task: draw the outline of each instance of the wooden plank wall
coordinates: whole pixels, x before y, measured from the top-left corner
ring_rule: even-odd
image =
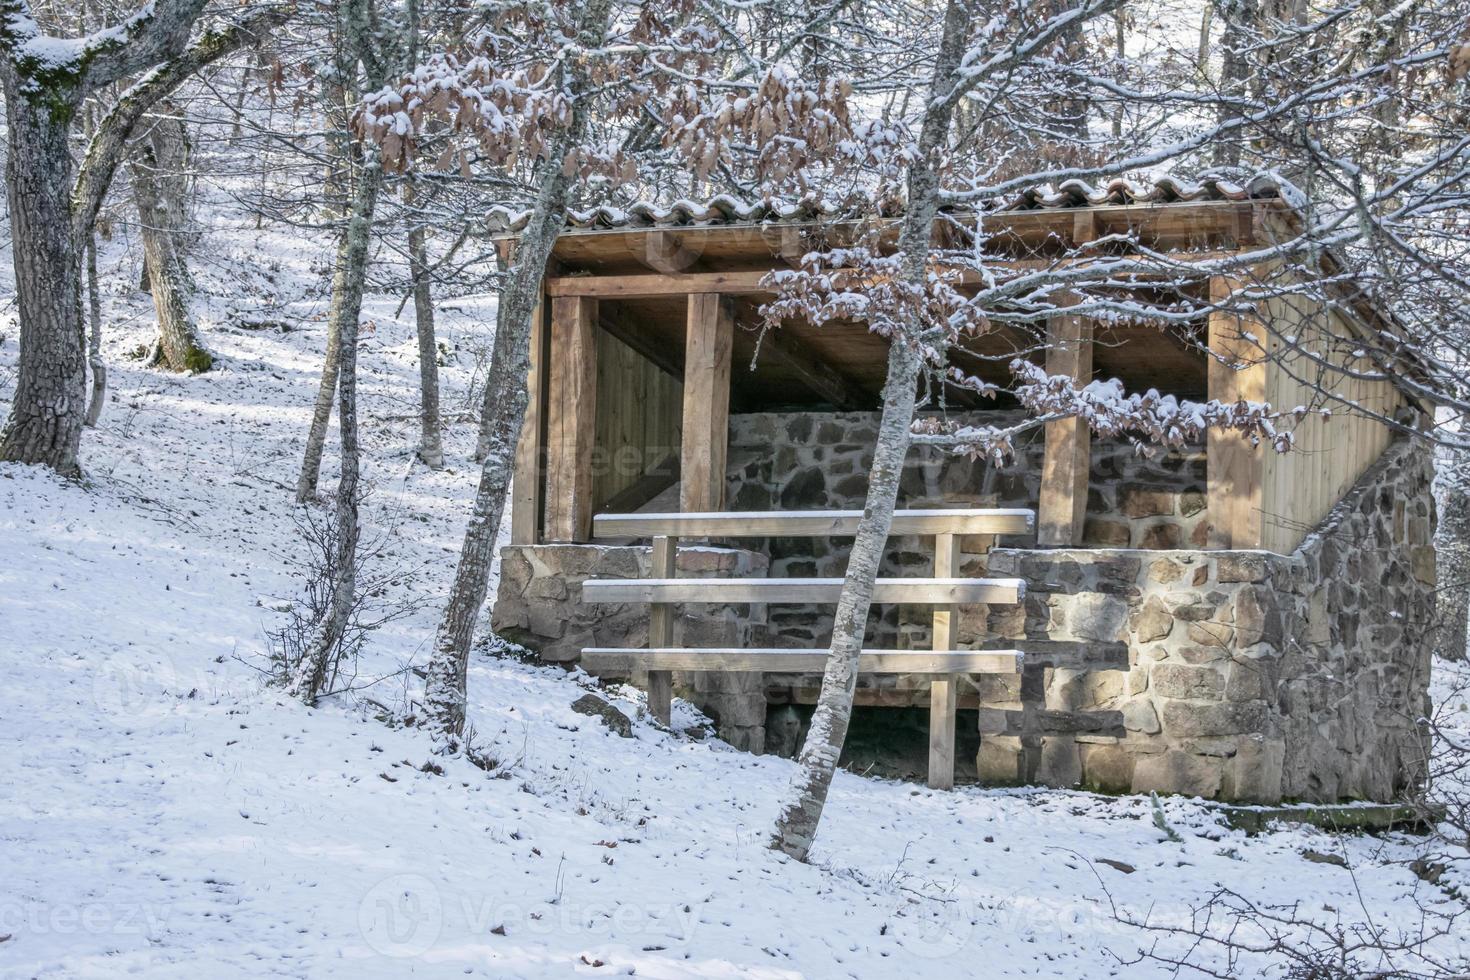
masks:
[[[1333,416],[1310,415],[1295,427],[1296,447],[1284,455],[1267,448],[1263,462],[1262,517],[1262,547],[1283,554],[1291,553],[1390,444],[1392,432],[1385,424],[1351,413],[1344,405],[1327,405]],[[1360,362],[1353,357],[1350,326],[1334,314],[1323,312],[1304,296],[1275,297],[1263,304],[1262,315],[1272,326],[1266,342],[1271,356],[1266,372],[1266,399],[1279,411],[1288,411],[1298,406],[1321,407],[1323,399],[1314,389],[1320,388],[1361,405],[1368,412],[1391,416],[1403,403],[1403,397],[1388,383],[1349,378],[1314,364],[1306,354],[1291,351],[1284,337],[1296,337],[1300,346],[1333,364],[1351,367]]]
[[[596,346],[597,374],[596,436],[592,458],[594,511],[599,510],[612,498],[638,481],[649,469],[680,453],[683,384],[602,328],[597,330]]]

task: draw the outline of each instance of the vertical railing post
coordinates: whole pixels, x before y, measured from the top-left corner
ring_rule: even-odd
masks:
[[[648,673],[648,701],[651,712],[657,721],[667,726],[671,724],[672,671],[651,669]],[[655,602],[650,607],[649,649],[673,647],[673,632],[674,607],[673,603]],[[670,536],[657,536],[652,539],[651,578],[660,579],[676,577],[676,561],[678,538]]]
[[[931,682],[928,784],[937,789],[951,789],[954,784],[954,771],[957,691],[958,675],[934,675]],[[958,577],[960,561],[960,536],[953,533],[936,534],[934,572],[935,579]],[[937,606],[933,615],[933,650],[954,650],[959,614],[959,606]]]

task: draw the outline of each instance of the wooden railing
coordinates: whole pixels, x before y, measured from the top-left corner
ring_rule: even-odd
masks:
[[[650,579],[590,579],[583,583],[584,602],[645,603],[651,606],[648,648],[587,648],[582,663],[591,671],[626,674],[637,668],[647,669],[650,710],[661,723],[670,722],[673,670],[821,672],[829,655],[826,649],[752,648],[682,648],[673,646],[674,605],[680,603],[836,604],[843,578],[678,579],[675,566],[679,538],[848,537],[856,535],[861,511],[809,511],[803,512],[635,514],[597,516],[592,523],[594,538],[653,538]],[[959,607],[968,604],[1018,604],[1024,597],[1024,583],[1018,579],[974,579],[959,577],[961,536],[980,536],[989,540],[1000,534],[1024,534],[1033,526],[1034,514],[1026,509],[897,510],[889,534],[935,537],[934,574],[928,578],[879,578],[872,601],[933,606],[933,650],[863,650],[859,663],[860,673],[931,674],[929,786],[946,789],[953,786],[957,675],[1019,672],[1024,658],[1017,650],[966,650],[954,648]]]

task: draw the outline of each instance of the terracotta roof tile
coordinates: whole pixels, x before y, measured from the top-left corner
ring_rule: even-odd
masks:
[[[1076,180],[1030,188],[1003,199],[986,202],[985,212],[1002,212],[1199,201],[1239,201],[1274,198],[1295,199],[1296,190],[1272,174],[1260,174],[1240,182],[1210,175],[1194,181],[1165,175],[1147,184],[1120,178],[1099,186]],[[835,215],[838,209],[817,199],[742,201],[726,194],[703,201],[679,200],[667,205],[639,202],[623,208],[604,207],[568,211],[569,230],[635,229],[811,221]],[[514,233],[523,229],[530,211],[515,212],[497,207],[487,217],[493,233]]]

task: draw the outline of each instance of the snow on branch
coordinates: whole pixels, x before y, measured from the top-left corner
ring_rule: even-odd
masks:
[[[1199,441],[1210,428],[1240,431],[1255,446],[1267,442],[1278,452],[1287,452],[1293,445],[1293,432],[1276,427],[1283,418],[1299,420],[1308,413],[1302,406],[1285,413],[1275,412],[1269,403],[1242,400],[1231,403],[1214,400],[1199,402],[1159,393],[1155,388],[1142,393],[1128,393],[1119,379],[1095,380],[1078,388],[1070,375],[1048,375],[1044,369],[1024,359],[1016,359],[1008,366],[1016,382],[1012,392],[1033,417],[1014,426],[963,426],[944,419],[922,418],[913,425],[915,443],[944,446],[958,453],[989,458],[1000,464],[1013,456],[1015,436],[1051,421],[1067,418],[1082,418],[1093,432],[1105,438],[1127,437],[1172,449]]]
[[[494,42],[486,42],[480,49],[460,54],[446,51],[432,55],[397,82],[365,95],[352,123],[358,137],[380,144],[385,168],[402,172],[413,164],[416,146],[431,118],[445,123],[451,132],[471,137],[491,164],[512,166],[521,158],[538,158],[548,151],[553,131],[565,125],[571,116],[570,102],[551,76],[551,68],[544,64],[508,69],[500,63]],[[451,143],[447,145],[435,165],[435,170],[468,169],[464,151]]]

